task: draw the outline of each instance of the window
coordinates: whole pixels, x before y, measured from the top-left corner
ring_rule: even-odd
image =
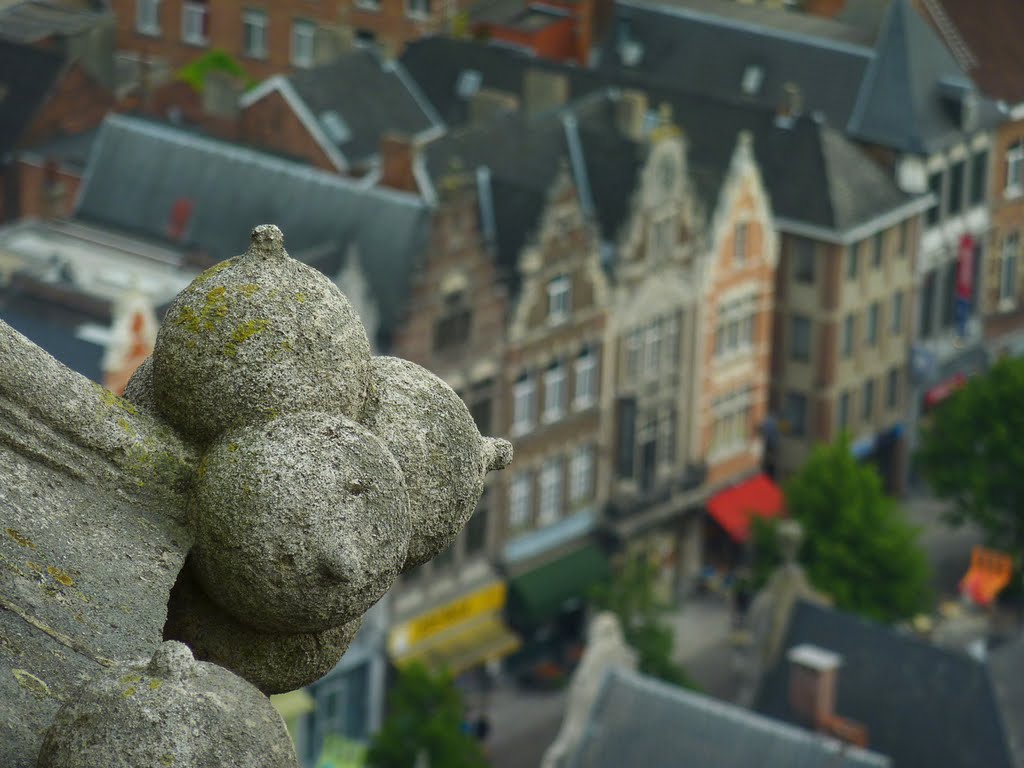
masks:
[[[957,214],[963,209],[964,199],[964,187],[966,164],[966,160],[961,160],[952,164],[950,168],[949,189],[947,208],[950,214]]]
[[[789,350],[791,359],[799,361],[806,361],[810,360],[811,336],[811,320],[805,316],[795,315],[790,319],[790,343]]]
[[[815,279],[815,242],[806,238],[796,237],[793,241],[791,253],[793,258],[793,274],[794,280],[801,283],[812,284]]]
[[[867,317],[866,334],[865,341],[868,346],[874,346],[878,340],[878,329],[880,313],[880,306],[879,302],[873,302],[869,308]]]
[[[999,288],[999,302],[1011,302],[1016,298],[1017,275],[1017,265],[1019,249],[1019,233],[1015,231],[1006,235],[1003,242]]]
[[[463,99],[470,99],[478,92],[483,80],[482,74],[479,70],[471,69],[467,69],[460,73],[456,83],[456,92],[459,97]]]
[[[976,153],[972,159],[970,198],[970,204],[975,205],[982,204],[986,198],[987,194],[986,185],[987,187],[988,154],[987,150],[981,150]]]
[[[807,428],[807,420],[806,416],[807,406],[807,397],[801,393],[789,392],[785,397],[783,411],[783,418],[787,428],[787,433],[793,436],[802,436],[806,434]]]
[[[565,322],[569,318],[570,310],[570,282],[567,276],[560,276],[550,281],[547,286],[548,300],[548,322],[554,324]]]
[[[715,356],[722,356],[736,354],[750,349],[753,344],[755,314],[757,310],[757,295],[750,295],[722,303],[719,308],[715,339]]]
[[[748,225],[745,221],[736,225],[734,233],[734,259],[737,264],[742,264],[746,261],[748,240]]]
[[[937,224],[940,221],[943,204],[943,175],[941,170],[933,173],[929,176],[929,189],[934,197],[933,203],[928,209],[926,213],[926,223],[930,226]]]
[[[376,11],[380,9],[380,0],[355,0],[355,6],[363,10]],[[356,35],[357,39],[361,39],[359,32],[363,30],[357,30]],[[372,43],[372,37],[370,41]]]
[[[595,450],[593,445],[585,445],[577,448],[572,456],[570,472],[571,478],[570,497],[572,504],[588,501],[594,496],[595,462]]]
[[[465,527],[465,551],[468,556],[485,550],[487,541],[488,505],[488,497],[489,489],[485,488],[477,508]]]
[[[670,368],[674,370],[678,365],[680,361],[680,324],[678,315],[670,315],[665,322],[665,345],[667,349],[667,358]]]
[[[316,25],[312,22],[305,20],[294,20],[292,25],[291,44],[291,62],[294,67],[307,68],[313,67],[315,55],[315,45]]]
[[[430,0],[406,0],[406,13],[408,17],[425,19],[430,17],[431,11],[430,4]]]
[[[640,330],[636,329],[629,333],[626,340],[625,361],[626,379],[631,382],[636,380],[639,370],[640,355],[642,344],[642,335]]]
[[[159,10],[160,0],[137,0],[136,5],[136,29],[139,33],[147,35],[159,35],[161,31],[159,15]]]
[[[953,326],[955,318],[955,308],[956,288],[958,265],[956,260],[947,264],[944,272],[942,316],[942,327],[947,329]]]
[[[928,338],[934,333],[934,308],[937,274],[935,271],[930,271],[925,277],[922,286],[920,305],[919,330],[920,338]]]
[[[548,369],[544,376],[544,398],[543,421],[548,422],[556,421],[564,416],[565,410],[567,384],[565,366],[561,361],[555,361]]]
[[[849,246],[847,262],[847,279],[852,280],[857,279],[858,273],[860,243],[855,243]]]
[[[895,409],[899,404],[899,385],[900,373],[898,367],[892,367],[889,372],[887,382],[886,404],[889,409]]]
[[[1014,197],[1020,195],[1022,190],[1022,166],[1024,166],[1024,140],[1018,140],[1009,146],[1006,153],[1006,180],[1004,194],[1009,197]]]
[[[663,408],[658,423],[658,443],[660,447],[659,460],[666,465],[675,462],[677,437],[676,430],[676,415],[674,409],[668,408]]]
[[[854,350],[856,322],[855,314],[847,314],[843,321],[841,344],[841,354],[844,359],[852,357]]]
[[[182,38],[184,42],[194,45],[205,45],[209,38],[209,9],[207,0],[191,0],[183,4],[182,13]]]
[[[575,363],[575,381],[574,406],[578,411],[589,407],[596,403],[598,391],[598,375],[596,354],[592,348],[586,347],[580,354]]]
[[[540,502],[538,516],[538,522],[540,526],[547,526],[557,521],[560,516],[562,503],[562,487],[563,471],[562,460],[558,458],[550,458],[545,461],[542,468],[540,478]]]
[[[840,431],[847,430],[850,424],[850,403],[851,397],[849,392],[843,392],[839,398],[837,412],[837,426]]]
[[[447,295],[444,300],[443,315],[434,323],[434,331],[433,348],[435,352],[442,352],[463,346],[469,341],[471,325],[471,312],[464,293],[458,291]]]
[[[243,15],[243,49],[245,55],[252,58],[263,59],[267,57],[267,15],[265,11],[259,10],[246,10]]]
[[[513,394],[513,407],[512,432],[516,434],[521,434],[527,432],[534,425],[536,406],[535,380],[528,374],[523,374],[515,384]]]
[[[903,291],[898,291],[892,297],[890,324],[891,335],[898,335],[902,330],[903,302]]]
[[[742,448],[749,438],[752,409],[752,390],[748,385],[715,398],[712,405],[713,418],[711,448],[712,452],[720,452]]]
[[[647,326],[645,333],[645,342],[644,371],[645,375],[654,375],[658,373],[662,360],[662,323],[661,319],[657,319],[650,322]]]
[[[881,269],[883,264],[884,252],[884,232],[880,231],[874,235],[873,242],[873,250],[872,265],[875,270]]]
[[[872,420],[874,411],[874,389],[875,383],[873,379],[868,379],[864,384],[862,406],[862,417],[865,422],[869,422]]]
[[[509,530],[514,531],[519,531],[529,526],[533,503],[533,481],[531,475],[525,472],[521,472],[514,476],[510,486],[509,513]]]

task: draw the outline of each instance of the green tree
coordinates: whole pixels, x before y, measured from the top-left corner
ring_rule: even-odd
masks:
[[[400,672],[394,686],[390,692],[389,713],[382,727],[373,738],[367,756],[367,763],[374,768],[412,768],[421,752],[425,754],[433,768],[486,768],[487,762],[479,744],[473,736],[462,731],[463,707],[461,696],[448,673],[433,674],[421,664],[412,664]]]
[[[920,447],[914,460],[935,495],[953,502],[947,519],[956,525],[971,521],[983,530],[990,546],[1012,553],[1024,552],[1024,385],[1024,359],[1007,359],[996,362],[985,376],[972,378],[966,387],[952,395],[928,417],[922,426]]]
[[[196,91],[200,93],[204,90],[206,78],[210,73],[216,73],[228,75],[246,83],[248,88],[255,83],[248,75],[242,64],[228,52],[218,49],[212,49],[192,61],[180,69],[177,75],[178,79],[188,84]]]
[[[598,588],[593,598],[597,608],[615,613],[622,627],[625,641],[637,652],[639,671],[670,683],[696,690],[698,687],[682,667],[673,661],[674,634],[665,617],[670,607],[657,596],[655,585],[657,568],[646,555],[633,555],[626,558],[610,584]]]
[[[881,479],[873,466],[859,462],[851,453],[848,439],[844,436],[833,444],[817,446],[801,470],[783,485],[788,515],[802,524],[804,539],[799,559],[804,564],[811,584],[832,598],[837,608],[884,622],[891,622],[907,618],[927,607],[930,598],[928,562],[917,542],[918,530],[907,522],[895,500],[884,493]],[[754,525],[755,575],[763,578],[780,560],[774,526]]]

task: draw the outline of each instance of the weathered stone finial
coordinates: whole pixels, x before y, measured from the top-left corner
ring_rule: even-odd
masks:
[[[287,256],[284,246],[284,237],[280,229],[274,225],[260,225],[251,232],[250,245],[246,252],[245,257],[283,258]]]

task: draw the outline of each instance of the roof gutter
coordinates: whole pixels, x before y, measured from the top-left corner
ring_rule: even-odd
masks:
[[[776,229],[780,232],[844,246],[858,242],[911,216],[924,212],[934,204],[935,198],[931,193],[914,199],[898,207],[854,227],[840,231],[783,217],[774,217],[773,222]]]

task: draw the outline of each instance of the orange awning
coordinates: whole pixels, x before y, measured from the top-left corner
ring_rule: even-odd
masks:
[[[783,511],[783,497],[780,489],[765,474],[759,474],[712,497],[707,504],[708,512],[725,531],[738,543],[744,543],[749,536],[750,522],[752,515],[768,519],[780,516]]]

